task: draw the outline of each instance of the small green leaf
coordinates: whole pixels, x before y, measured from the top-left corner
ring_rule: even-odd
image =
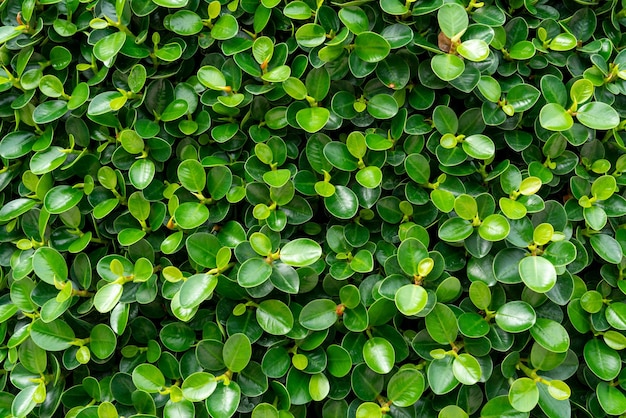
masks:
[[[465,64],[460,58],[455,55],[449,54],[441,54],[432,58],[431,63],[431,67],[434,73],[443,81],[449,81],[457,79],[462,74],[465,69]]]
[[[531,378],[523,377],[514,381],[509,390],[508,398],[512,406],[517,410],[521,412],[529,412],[536,406],[539,400],[539,391],[536,383]]]
[[[383,338],[379,337],[370,338],[364,345],[363,350],[363,357],[368,367],[377,373],[382,374],[386,374],[391,371],[395,363],[395,352],[393,347],[390,342]]]
[[[538,293],[544,293],[548,291],[556,284],[557,278],[556,270],[553,264],[545,258],[538,256],[529,256],[521,260],[518,267],[520,276],[526,285],[532,290]]]
[[[233,372],[240,372],[247,366],[251,358],[252,352],[251,343],[248,337],[241,333],[236,333],[229,337],[224,344],[223,351],[223,360],[226,367]]]

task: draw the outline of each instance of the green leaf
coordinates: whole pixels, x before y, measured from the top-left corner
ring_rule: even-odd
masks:
[[[426,317],[426,328],[431,338],[440,344],[446,345],[455,341],[458,334],[458,329],[457,320],[452,310],[448,306],[441,303],[437,303],[431,312]]]
[[[530,332],[536,342],[549,351],[557,353],[565,353],[569,349],[570,338],[564,327],[558,323],[552,320],[544,318],[537,318],[534,326],[530,328]]]
[[[231,381],[229,385],[218,385],[213,394],[206,399],[206,407],[210,415],[215,418],[229,418],[234,415],[240,402],[241,396],[241,389],[237,383]]]
[[[122,295],[123,290],[123,286],[118,283],[108,283],[98,290],[94,298],[94,306],[99,312],[103,313],[110,312],[115,306],[119,301]]]
[[[207,221],[209,217],[209,209],[204,205],[200,203],[186,202],[177,207],[174,213],[174,218],[177,224],[184,229],[193,229],[198,227]]]
[[[264,259],[258,258],[249,258],[242,263],[237,274],[237,281],[242,287],[247,288],[258,286],[268,280],[272,272],[272,268]]]
[[[202,31],[203,27],[202,20],[200,16],[193,12],[188,10],[180,10],[166,18],[164,22],[168,29],[179,35],[186,36],[194,35]]]
[[[389,341],[381,337],[375,337],[370,339],[364,344],[363,351],[363,357],[368,367],[377,373],[382,374],[386,374],[391,371],[395,363],[395,352],[393,347]]]
[[[455,357],[453,364],[453,371],[454,375],[459,382],[466,385],[472,385],[478,382],[482,376],[482,371],[479,363],[472,355],[465,353],[463,353]]]
[[[63,186],[57,186],[49,190],[44,197],[44,206],[50,214],[60,214],[70,209],[78,204],[84,195],[82,190],[74,187],[62,185]]]
[[[538,256],[529,256],[521,260],[518,267],[520,276],[525,284],[532,290],[538,293],[544,293],[548,291],[556,284],[557,278],[556,270],[553,264],[545,258]]]
[[[369,20],[366,13],[359,7],[353,6],[348,6],[340,9],[338,16],[341,21],[350,31],[356,35],[369,30]]]
[[[187,6],[188,0],[152,0],[153,2],[159,6],[171,8],[179,8]]]
[[[513,418],[528,418],[528,412],[523,412],[519,411],[512,406],[507,395],[502,395],[490,399],[487,403],[485,403],[481,411],[481,418],[498,418],[502,417]]]
[[[162,372],[155,365],[145,363],[139,365],[132,370],[132,380],[134,384],[138,389],[151,393],[155,393],[162,389],[165,384],[165,378]]]
[[[237,21],[235,17],[229,14],[224,14],[220,16],[213,26],[211,30],[211,35],[214,39],[219,40],[227,40],[232,38],[236,36],[239,30],[239,26]]]
[[[367,105],[367,109],[370,114],[377,119],[387,119],[391,118],[397,114],[398,110],[398,104],[392,95],[385,94],[378,94],[368,100]]]
[[[312,240],[307,238],[299,238],[285,244],[280,251],[280,260],[286,264],[297,267],[303,267],[312,264],[318,260],[322,254],[322,250],[319,244]]]
[[[198,80],[204,85],[211,89],[216,90],[223,90],[224,87],[226,87],[226,80],[222,72],[214,66],[207,65],[200,68],[197,73]]]
[[[623,250],[619,244],[612,236],[605,234],[595,234],[591,236],[589,240],[594,251],[605,261],[614,264],[618,264],[622,260],[623,254]]]
[[[106,66],[110,67],[111,65],[110,60],[112,60],[122,48],[126,39],[126,32],[119,31],[106,36],[101,39],[94,45],[93,52],[96,58],[105,63]]]
[[[620,415],[626,412],[626,397],[622,391],[617,387],[613,386],[606,382],[600,382],[596,388],[596,393],[599,404],[609,415]]]
[[[98,359],[105,359],[112,355],[115,351],[117,343],[117,337],[111,328],[104,324],[96,324],[90,333],[90,350]]]
[[[300,127],[306,131],[310,133],[314,133],[322,129],[326,125],[329,120],[330,116],[330,112],[328,109],[321,107],[313,107],[299,110],[296,114],[296,119]]]
[[[49,247],[40,247],[33,255],[33,269],[36,275],[45,282],[51,285],[55,285],[55,282],[65,282],[68,278],[68,268],[64,258],[57,250]]]
[[[513,333],[518,333],[530,329],[536,322],[536,314],[532,306],[525,302],[521,301],[511,301],[501,306],[496,312],[495,319],[496,323],[502,330]]]
[[[455,55],[449,54],[441,54],[433,57],[431,61],[431,67],[436,76],[445,81],[449,81],[457,79],[462,74],[465,69],[465,64],[460,58]]]
[[[412,284],[408,284],[401,287],[396,291],[395,298],[395,302],[398,309],[402,314],[409,316],[416,315],[426,307],[428,300],[428,295],[426,291],[422,286]]]
[[[617,184],[614,176],[610,175],[603,175],[594,180],[591,186],[591,192],[592,196],[599,200],[604,200],[608,199],[616,192],[617,188]]]
[[[47,351],[61,351],[70,347],[75,338],[74,332],[68,324],[62,320],[58,319],[48,323],[45,323],[40,319],[35,320],[30,328],[30,336],[35,344]]]
[[[215,376],[209,373],[203,372],[195,372],[185,378],[181,387],[184,397],[191,402],[199,402],[209,397],[215,390],[217,386],[217,382],[215,380]]]
[[[425,382],[424,375],[420,372],[414,369],[406,368],[408,369],[402,369],[392,376],[387,385],[387,397],[393,404],[399,407],[409,407],[419,400],[425,388]]]
[[[618,352],[610,348],[604,341],[595,338],[588,341],[584,347],[583,353],[585,361],[593,373],[601,379],[606,381],[610,381],[616,377],[620,373],[621,367],[621,360]]]
[[[244,334],[240,333],[236,333],[229,337],[224,344],[223,351],[223,360],[226,367],[233,372],[240,372],[247,366],[251,358],[252,352],[251,343],[248,337]]]
[[[264,300],[259,305],[256,311],[256,317],[261,328],[270,334],[275,335],[286,335],[293,327],[294,323],[294,319],[289,307],[282,302],[277,300]]]
[[[515,112],[522,112],[530,109],[538,100],[541,94],[539,90],[533,86],[526,84],[518,84],[510,89],[506,97],[507,104],[512,106]]]
[[[180,289],[180,303],[183,308],[191,309],[196,307],[205,300],[209,298],[216,286],[218,281],[216,276],[209,274],[195,274],[185,280],[185,281]]]
[[[539,391],[536,383],[531,378],[523,377],[514,381],[509,390],[508,398],[512,406],[517,410],[521,412],[529,412],[536,406],[539,400]]]
[[[584,125],[593,129],[606,130],[612,129],[618,126],[620,122],[620,117],[616,110],[608,104],[600,102],[592,102],[580,106],[576,113],[577,120]]]
[[[575,81],[572,85],[570,91],[570,97],[574,103],[580,104],[585,102],[590,99],[593,95],[594,90],[594,86],[592,82],[588,80],[583,78]]]
[[[138,189],[141,190],[145,189],[152,181],[154,177],[156,170],[155,164],[152,160],[146,159],[140,159],[133,163],[128,172],[129,178],[133,186]]]
[[[447,3],[439,8],[437,15],[437,19],[442,32],[449,38],[453,38],[460,39],[467,29],[469,22],[468,13],[462,6],[456,3]]]
[[[443,223],[440,227],[438,231],[438,235],[443,241],[450,242],[455,242],[462,241],[469,237],[473,233],[474,229],[471,222],[460,218],[450,218]]]
[[[391,48],[387,40],[375,32],[364,31],[356,35],[354,52],[361,60],[372,63],[381,61],[387,57]]]
[[[462,143],[463,150],[471,157],[478,159],[486,160],[492,158],[495,152],[495,145],[492,140],[488,137],[484,135],[480,134],[476,134],[465,138]]]
[[[534,45],[531,41],[523,40],[515,44],[510,48],[509,53],[510,58],[517,60],[526,60],[531,58],[535,55],[536,49]]]
[[[569,129],[573,126],[573,118],[560,104],[554,103],[548,103],[542,107],[539,116],[540,125],[545,129],[553,131],[565,131]]]
[[[489,53],[489,45],[484,41],[480,39],[471,39],[461,43],[457,48],[457,52],[463,57],[471,61],[479,62],[484,60],[488,57]]]
[[[358,199],[352,190],[344,186],[337,185],[335,188],[335,193],[331,196],[324,198],[324,204],[327,210],[335,217],[341,219],[349,219],[356,215],[359,206]]]
[[[312,331],[323,331],[334,325],[337,320],[337,304],[331,300],[327,299],[316,299],[306,304],[299,315],[299,323],[305,328]]]
[[[500,241],[504,239],[509,235],[510,229],[510,225],[506,218],[499,214],[491,214],[484,219],[478,229],[480,237],[488,241]]]
[[[35,123],[40,124],[47,124],[56,120],[64,116],[68,112],[67,102],[60,100],[52,100],[39,104],[32,114],[32,119]]]

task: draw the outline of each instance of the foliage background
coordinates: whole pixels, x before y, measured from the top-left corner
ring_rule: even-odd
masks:
[[[0,361],[0,415],[10,417],[306,417],[527,417],[612,416],[626,413],[622,361],[626,340],[624,191],[626,60],[622,32],[626,15],[620,1],[530,1],[358,0],[346,2],[299,0],[5,0],[0,3],[0,159]]]

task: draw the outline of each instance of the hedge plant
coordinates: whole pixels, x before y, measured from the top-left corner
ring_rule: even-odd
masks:
[[[398,418],[599,417],[625,414],[626,282],[626,174],[626,5],[616,0],[493,0],[463,2],[454,0],[4,0],[0,2],[0,362],[0,417],[102,417]]]

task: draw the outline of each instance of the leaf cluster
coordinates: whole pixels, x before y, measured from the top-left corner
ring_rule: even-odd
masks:
[[[626,167],[626,10],[620,1],[475,0],[3,0],[0,9],[0,417],[332,418],[600,417],[626,414],[626,373],[622,367],[626,343]]]

